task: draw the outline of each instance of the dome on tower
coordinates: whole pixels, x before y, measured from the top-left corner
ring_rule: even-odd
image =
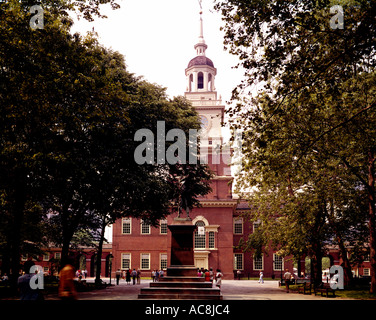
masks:
[[[188,68],[195,66],[209,66],[214,68],[214,64],[213,64],[212,60],[211,60],[205,56],[197,56],[190,61],[188,65]]]

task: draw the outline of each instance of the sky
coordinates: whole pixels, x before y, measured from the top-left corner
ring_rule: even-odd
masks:
[[[122,8],[112,11],[109,6],[102,6],[101,12],[107,15],[108,19],[98,19],[91,23],[81,18],[71,29],[84,35],[93,28],[98,34],[100,44],[119,52],[124,55],[128,70],[138,76],[142,76],[149,82],[158,84],[167,88],[167,94],[171,97],[184,94],[186,87],[185,69],[188,65],[189,61],[197,55],[194,46],[198,42],[199,30],[199,16],[200,8],[198,0],[118,0],[117,2]],[[231,96],[231,92],[241,81],[243,74],[240,70],[232,68],[238,64],[238,58],[224,50],[223,39],[224,32],[220,30],[220,26],[224,24],[219,13],[213,9],[213,0],[203,0],[204,37],[207,45],[206,56],[212,60],[217,69],[216,88],[225,103]]]

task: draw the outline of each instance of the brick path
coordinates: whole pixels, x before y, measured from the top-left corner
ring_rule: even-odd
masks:
[[[326,300],[330,301],[337,300],[341,298],[327,298],[313,295],[306,295],[294,293],[286,293],[283,288],[278,287],[278,281],[266,281],[262,284],[259,284],[258,281],[252,280],[223,280],[222,285],[221,292],[223,296],[223,300]],[[127,285],[125,281],[121,280],[119,285],[112,286],[105,289],[86,292],[78,292],[78,300],[137,300],[141,287],[149,287],[150,280],[142,280],[140,285]],[[48,295],[45,300],[58,300],[57,295]],[[112,285],[116,282],[112,279]],[[103,280],[108,282],[108,278]]]

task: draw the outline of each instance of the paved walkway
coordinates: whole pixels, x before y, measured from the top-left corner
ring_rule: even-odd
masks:
[[[278,286],[278,281],[265,281],[262,285],[255,280],[223,280],[222,285],[221,292],[223,296],[223,300],[327,300],[331,301],[341,299],[339,298],[327,298],[313,295],[306,295],[294,293],[286,293],[284,289]],[[121,280],[119,285],[115,285],[101,290],[96,290],[88,292],[78,292],[78,300],[137,300],[141,287],[149,287],[150,280],[142,280],[140,285],[129,285],[123,280]],[[58,300],[57,295],[47,295],[45,300]],[[109,282],[109,279],[102,279],[106,282]],[[115,284],[114,278],[111,284]],[[87,279],[88,283],[93,280]]]

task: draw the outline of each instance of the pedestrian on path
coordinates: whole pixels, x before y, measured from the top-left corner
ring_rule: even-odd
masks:
[[[137,284],[140,284],[141,282],[141,272],[139,268],[137,271]]]
[[[263,276],[263,272],[260,272],[260,277],[258,283],[262,283],[263,284],[264,283]]]
[[[289,287],[292,275],[287,268],[286,271],[284,275],[285,282],[286,288],[286,292],[289,293]]]
[[[20,295],[20,300],[44,300],[42,295],[38,288],[37,289],[33,289],[30,283],[30,282],[32,278],[36,274],[32,273],[31,269],[35,264],[31,260],[27,260],[29,261],[26,261],[23,267],[25,274],[19,277],[17,281]]]
[[[220,288],[221,288],[222,279],[223,275],[220,270],[221,269],[217,269],[217,272],[215,277],[216,281],[216,286]]]
[[[134,268],[132,272],[131,273],[131,274],[133,281],[133,285],[135,285],[136,284],[137,272]]]
[[[126,276],[125,276],[127,284],[130,284],[131,280],[131,273],[129,269],[126,271]]]
[[[206,268],[205,270],[205,281],[208,282],[210,281],[210,273]]]
[[[74,283],[74,275],[75,275],[73,266],[69,263],[68,262],[60,272],[59,275],[59,287],[58,292],[60,299],[65,300],[76,300],[77,298],[77,294]]]
[[[116,284],[119,285],[120,278],[121,276],[121,272],[120,267],[116,272]]]

